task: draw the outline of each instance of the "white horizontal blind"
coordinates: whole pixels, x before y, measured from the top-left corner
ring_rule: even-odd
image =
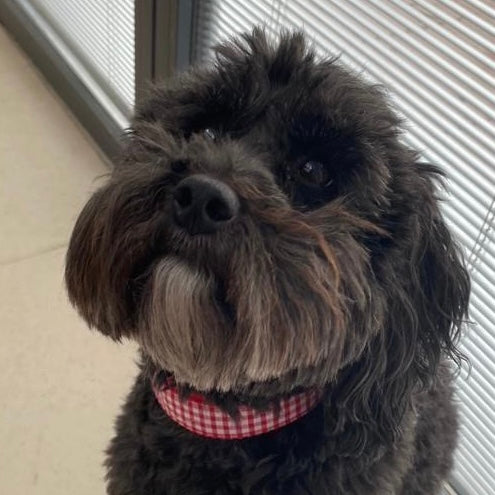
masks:
[[[111,99],[127,113],[131,111],[134,101],[134,0],[29,0],[28,2],[60,36],[71,52],[98,83]]]
[[[256,24],[264,24],[274,37],[281,27],[304,28],[320,54],[342,54],[342,61],[360,70],[370,79],[385,84],[390,90],[395,104],[409,123],[406,139],[409,144],[422,152],[425,159],[444,168],[450,179],[450,191],[444,209],[447,220],[464,248],[472,278],[471,318],[475,324],[463,340],[463,350],[471,360],[472,370],[469,379],[464,372],[458,380],[458,395],[461,411],[461,431],[452,483],[461,495],[493,495],[495,490],[495,150],[495,4],[493,0],[257,0],[242,3],[235,0],[210,0],[201,2],[197,21],[196,58],[206,61],[211,55],[210,46],[233,34],[249,30]]]

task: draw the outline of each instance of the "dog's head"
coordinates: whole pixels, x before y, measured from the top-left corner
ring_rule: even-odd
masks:
[[[263,382],[280,390],[345,381],[347,400],[376,401],[404,397],[411,386],[431,376],[443,352],[455,353],[453,339],[467,307],[469,280],[438,209],[434,183],[439,170],[417,160],[417,155],[400,141],[400,123],[380,88],[364,82],[334,60],[317,61],[300,34],[287,34],[273,47],[258,30],[238,41],[218,47],[215,67],[192,70],[156,90],[136,114],[120,166],[116,167],[108,183],[91,198],[77,221],[68,251],[66,277],[70,298],[90,325],[117,340],[126,335],[135,339],[158,366],[173,373],[178,381],[200,390],[243,391]]]

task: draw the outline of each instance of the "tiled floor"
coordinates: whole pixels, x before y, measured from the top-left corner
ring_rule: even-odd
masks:
[[[113,420],[135,373],[134,347],[129,344],[120,347],[89,331],[67,302],[63,284],[63,264],[68,238],[78,212],[89,195],[99,184],[97,177],[109,171],[95,147],[65,107],[19,49],[0,27],[0,335],[0,495],[95,495],[104,493],[103,451],[112,433]]]

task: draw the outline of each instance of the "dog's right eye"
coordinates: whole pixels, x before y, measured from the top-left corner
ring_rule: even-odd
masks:
[[[299,175],[299,180],[304,183],[310,186],[321,187],[326,187],[332,182],[328,168],[322,163],[317,161],[310,160],[306,162],[300,167],[298,171]]]

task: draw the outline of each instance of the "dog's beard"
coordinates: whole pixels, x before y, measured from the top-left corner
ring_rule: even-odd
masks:
[[[346,315],[336,255],[321,236],[314,238],[315,231],[306,224],[289,219],[283,219],[275,212],[279,234],[275,240],[271,236],[265,237],[257,228],[246,226],[250,233],[232,251],[221,276],[171,254],[163,258],[154,266],[142,311],[139,339],[145,350],[159,366],[173,373],[177,381],[201,390],[229,391],[242,389],[252,384],[277,379],[293,371],[316,367],[325,361],[332,369],[325,365],[325,377],[337,372],[348,358],[349,349],[346,345]],[[264,212],[266,218],[271,212]]]
[[[159,262],[153,272],[151,283],[150,297],[145,307],[144,321],[147,328],[139,334],[145,349],[156,362],[174,373],[178,381],[197,384],[203,388],[211,386],[210,380],[204,380],[212,376],[219,368],[224,350],[221,346],[224,339],[220,337],[228,331],[225,318],[215,299],[215,290],[216,282],[211,274],[201,273],[177,257],[167,257]]]

